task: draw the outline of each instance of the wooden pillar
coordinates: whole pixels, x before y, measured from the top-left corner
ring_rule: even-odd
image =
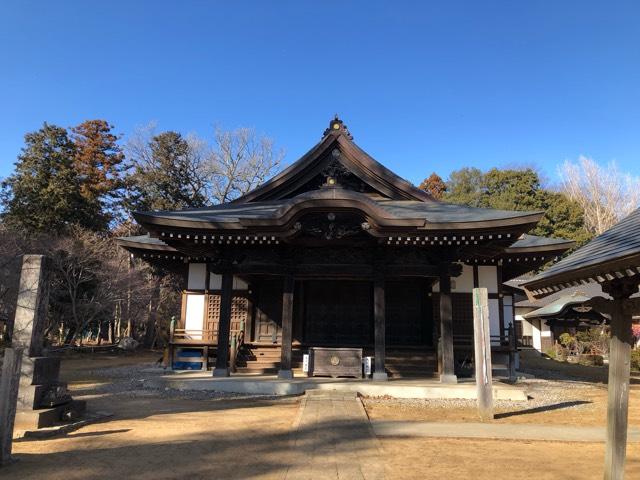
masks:
[[[278,372],[278,378],[285,379],[289,379],[293,378],[293,374],[291,366],[292,362],[293,318],[293,307],[294,287],[295,283],[292,275],[288,275],[284,277],[282,306],[283,304],[282,317],[282,340],[280,368]]]
[[[225,377],[229,376],[228,358],[229,354],[230,329],[231,319],[231,311],[233,288],[233,274],[225,271],[222,275],[220,315],[218,329],[216,363],[213,375],[217,377]]]
[[[440,330],[441,334],[440,340],[442,369],[440,379],[442,383],[457,383],[457,378],[455,374],[455,367],[453,337],[452,302],[451,291],[451,275],[449,269],[450,264],[442,264],[440,267],[440,280],[439,284],[440,290],[440,322],[441,326]]]
[[[383,278],[379,277],[374,280],[374,338],[375,348],[373,380],[380,381],[387,380],[388,378],[385,368],[385,357],[386,353],[385,338],[385,324],[386,320],[385,309],[385,283]]]
[[[504,340],[506,328],[504,314],[504,302],[503,283],[502,262],[501,259],[496,267],[497,286],[499,309],[498,311],[499,319],[500,336],[501,344]]]
[[[475,372],[476,380],[478,410],[481,420],[485,422],[493,420],[492,370],[489,316],[488,293],[486,288],[473,288],[474,347]]]
[[[6,348],[4,352],[4,358],[2,372],[0,379],[0,466],[6,465],[11,462],[12,441],[21,371],[23,348],[20,347],[16,348]]]
[[[623,299],[615,296],[610,309],[611,319],[611,334],[609,360],[608,394],[607,432],[604,480],[622,480],[624,476],[624,469],[626,453],[627,433],[631,342],[631,314],[625,312],[623,308]]]

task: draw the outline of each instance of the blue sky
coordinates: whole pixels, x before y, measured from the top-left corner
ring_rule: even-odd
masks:
[[[443,176],[464,165],[486,169],[493,166],[536,165],[553,181],[558,163],[586,154],[600,162],[617,161],[621,168],[640,176],[640,2],[542,1],[437,2],[315,1],[268,2],[164,1],[55,2],[15,0],[0,4],[0,177],[9,174],[27,131],[37,129],[45,121],[69,127],[89,118],[106,118],[125,136],[136,126],[157,120],[159,128],[207,135],[216,122],[226,127],[250,126],[273,137],[287,152],[287,162],[295,160],[317,141],[330,118],[337,112],[349,126],[357,143],[381,162],[415,183],[435,170]]]

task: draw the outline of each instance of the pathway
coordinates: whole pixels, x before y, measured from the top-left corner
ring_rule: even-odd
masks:
[[[356,394],[348,392],[310,391],[303,398],[298,418],[293,432],[290,465],[285,476],[286,480],[356,479],[375,480],[385,478],[381,449],[372,429],[363,406]]]
[[[403,421],[371,421],[374,432],[378,436],[417,437],[468,438],[545,441],[584,442],[605,442],[606,427],[583,427],[525,424],[471,423],[450,423]],[[636,427],[630,427],[628,434],[628,442],[640,442],[640,430]]]

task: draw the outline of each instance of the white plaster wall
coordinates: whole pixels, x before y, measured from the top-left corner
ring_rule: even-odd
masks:
[[[232,289],[237,290],[248,290],[248,285],[245,281],[240,278],[234,276],[233,285]]]
[[[499,313],[500,309],[499,304],[499,299],[489,299],[489,315],[490,335],[500,335],[500,328]]]
[[[210,273],[210,283],[209,288],[212,290],[220,290],[222,287],[222,277],[220,274]],[[239,278],[234,276],[232,290],[248,290],[248,284],[243,280]]]
[[[541,350],[541,344],[540,325],[540,321],[538,320],[533,320],[531,323],[532,327],[533,345],[534,349],[535,349],[540,352]]]
[[[211,273],[210,276],[210,284],[209,288],[212,290],[219,290],[221,289],[221,285],[222,277],[220,274]]]
[[[205,301],[205,294],[186,294],[185,330],[203,330],[203,325]],[[186,334],[189,338],[196,339],[200,339],[202,338],[201,334],[191,334],[187,331]]]
[[[463,265],[462,274],[458,277],[451,279],[455,286],[452,290],[453,292],[464,293],[471,293],[473,289],[473,267],[470,265]]]
[[[505,295],[503,298],[504,320],[505,327],[509,327],[507,326],[514,321],[513,297]]]
[[[190,263],[189,268],[187,288],[189,290],[205,290],[206,272],[206,264],[202,263]]]
[[[478,266],[479,287],[483,287],[488,289],[488,293],[498,293],[497,270],[497,266]]]
[[[522,335],[525,336],[533,336],[533,327],[531,323],[520,315],[516,315],[515,319],[521,321],[522,327]]]

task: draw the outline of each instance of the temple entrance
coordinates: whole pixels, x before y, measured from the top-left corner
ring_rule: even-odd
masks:
[[[365,346],[373,343],[373,316],[372,283],[364,281],[328,280],[310,280],[304,282],[303,304],[304,308],[301,314],[303,321],[303,343],[321,346],[349,346]]]
[[[430,299],[427,296],[426,284],[419,279],[411,280],[387,281],[385,286],[386,314],[386,325],[385,329],[387,346],[431,345],[433,325]]]
[[[296,291],[297,315],[295,322],[302,326],[301,336],[302,342],[309,345],[354,346],[373,346],[373,283],[369,281],[325,280],[308,280]],[[433,327],[431,305],[424,282],[417,280],[386,281],[386,341],[388,346],[431,345]]]

